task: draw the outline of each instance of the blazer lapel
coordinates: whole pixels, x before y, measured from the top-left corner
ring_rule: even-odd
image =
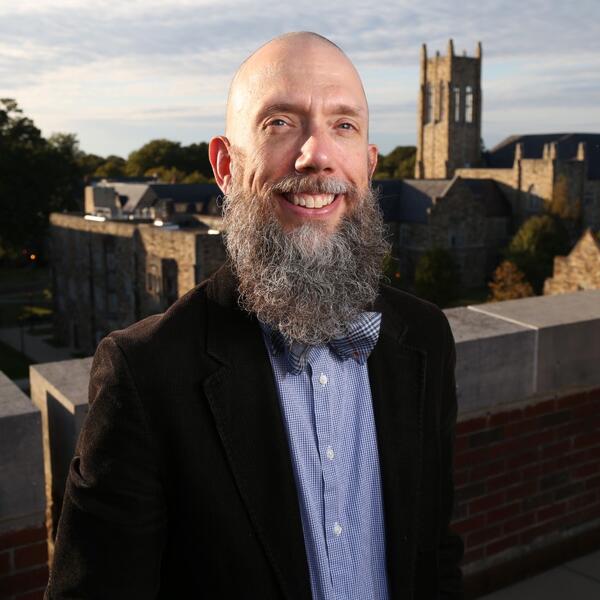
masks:
[[[377,433],[386,530],[387,569],[391,598],[406,598],[414,569],[417,529],[417,503],[419,498],[422,433],[422,417],[426,359],[425,351],[406,345],[403,340],[407,326],[394,318],[394,314],[381,299],[375,306],[383,314],[379,340],[368,361],[371,389]]]
[[[295,483],[289,453],[289,449],[270,363],[257,321],[236,308],[235,288],[221,276],[216,285],[226,285],[213,291],[215,301],[209,300],[207,350],[222,366],[204,382],[204,388],[236,483],[257,535],[274,570],[286,598],[311,599],[310,582]]]

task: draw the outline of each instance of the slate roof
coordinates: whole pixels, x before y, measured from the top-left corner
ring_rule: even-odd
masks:
[[[486,165],[493,168],[511,168],[514,161],[515,147],[517,143],[523,143],[524,158],[542,158],[544,145],[551,142],[558,142],[558,157],[564,160],[575,159],[579,142],[585,142],[588,165],[588,179],[600,179],[600,134],[586,133],[556,133],[549,134],[515,135],[508,137],[483,155]]]
[[[445,179],[437,180],[379,180],[373,181],[372,187],[378,191],[380,203],[384,216],[384,221],[389,221],[417,223],[427,223],[427,209],[433,205],[435,198],[443,195],[451,180]]]
[[[496,181],[489,179],[471,179],[461,178],[464,183],[468,186],[475,200],[481,202],[484,206],[486,217],[505,217],[510,216],[512,210],[509,202],[501,191]]]

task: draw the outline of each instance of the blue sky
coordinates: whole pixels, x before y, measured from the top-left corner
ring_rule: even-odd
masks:
[[[194,0],[23,0],[0,0],[0,97],[13,97],[46,135],[59,131],[77,133],[83,151],[125,156],[152,138],[163,137],[188,143],[206,140],[223,130],[224,108],[229,80],[240,62],[261,43],[287,30],[314,30],[332,39],[346,50],[363,77],[371,108],[371,138],[385,152],[400,144],[415,144],[419,48],[424,41],[432,54],[437,49],[445,52],[448,38],[453,37],[456,51],[472,54],[479,39],[483,44],[483,138],[489,148],[510,134],[567,131],[600,132],[600,0],[495,0],[366,2],[362,0],[296,1]]]

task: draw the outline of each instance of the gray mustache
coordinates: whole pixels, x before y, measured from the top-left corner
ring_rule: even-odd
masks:
[[[289,193],[337,194],[356,194],[356,186],[344,181],[333,178],[327,178],[315,179],[308,176],[302,176],[290,175],[274,183],[271,187],[271,192],[284,194]]]

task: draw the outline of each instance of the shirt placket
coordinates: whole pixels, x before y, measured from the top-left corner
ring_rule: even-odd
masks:
[[[332,422],[332,412],[333,388],[334,382],[326,366],[327,362],[323,353],[328,353],[328,349],[318,350],[310,364],[310,372],[312,383],[317,439],[322,469],[323,485],[324,530],[331,581],[335,598],[344,598],[343,563],[343,540],[345,524],[340,514],[336,449],[334,445]]]

